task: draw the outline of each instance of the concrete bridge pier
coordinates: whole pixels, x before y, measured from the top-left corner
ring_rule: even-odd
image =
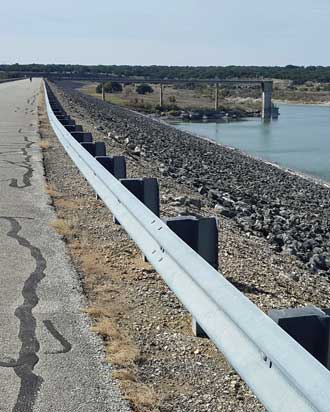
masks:
[[[265,81],[261,83],[262,85],[262,118],[265,119],[271,119],[272,115],[272,100],[273,82],[271,81]]]
[[[162,109],[163,106],[163,85],[164,84],[160,83],[160,97],[159,104]]]
[[[219,89],[219,85],[217,82],[215,85],[215,105],[214,107],[217,112],[219,107],[218,102]]]
[[[104,83],[102,83],[102,101],[105,101],[105,96]]]

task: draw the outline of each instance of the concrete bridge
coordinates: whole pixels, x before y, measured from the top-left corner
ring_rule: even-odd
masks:
[[[246,79],[242,80],[208,79],[193,79],[189,80],[169,79],[151,79],[111,77],[101,81],[115,81],[124,84],[142,83],[155,84],[160,84],[160,98],[159,103],[161,108],[163,105],[163,84],[178,84],[197,83],[214,85],[215,89],[214,100],[214,107],[216,111],[219,107],[218,100],[219,102],[219,85],[228,84],[257,84],[261,86],[262,96],[262,119],[268,119],[272,118],[273,110],[272,100],[273,82],[272,80],[252,80]],[[104,90],[102,94],[104,95]]]
[[[273,86],[273,81],[265,79],[154,79],[139,77],[127,77],[111,76],[103,74],[90,74],[68,73],[47,73],[24,72],[23,74],[29,77],[42,77],[47,78],[50,80],[66,80],[89,81],[96,81],[102,83],[110,81],[115,81],[124,84],[144,83],[160,85],[160,90],[159,103],[161,108],[164,104],[163,93],[163,86],[167,84],[185,84],[189,83],[206,84],[214,85],[215,90],[214,97],[214,106],[215,110],[218,110],[219,92],[219,86],[227,84],[242,84],[261,85],[262,100],[262,119],[271,119],[273,114],[272,96]]]

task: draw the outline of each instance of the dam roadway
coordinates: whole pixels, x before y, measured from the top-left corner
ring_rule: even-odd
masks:
[[[36,79],[0,84],[0,268],[0,412],[26,412],[115,411],[128,411],[127,405],[121,400],[117,387],[112,383],[110,367],[104,363],[101,341],[89,332],[89,324],[81,310],[85,305],[77,275],[70,263],[63,240],[49,226],[56,218],[46,193],[41,150],[39,146],[38,119],[38,103],[41,80]]]

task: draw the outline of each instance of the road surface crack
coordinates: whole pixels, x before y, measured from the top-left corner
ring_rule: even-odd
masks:
[[[32,412],[38,391],[43,381],[43,377],[36,375],[33,371],[35,366],[39,360],[37,354],[40,348],[39,342],[36,336],[36,320],[32,312],[39,300],[36,291],[38,285],[45,276],[45,271],[47,266],[46,261],[39,248],[35,247],[26,239],[18,234],[22,228],[15,218],[0,216],[0,219],[6,220],[10,223],[11,227],[7,235],[17,241],[19,245],[29,250],[36,265],[35,269],[26,280],[22,289],[23,303],[15,309],[15,315],[20,321],[19,333],[18,337],[21,342],[21,348],[17,360],[11,359],[7,362],[0,362],[0,367],[11,367],[20,379],[20,390],[14,407],[12,412]]]
[[[62,350],[54,352],[47,352],[45,353],[54,354],[66,353],[68,352],[72,349],[72,345],[61,335],[50,320],[44,320],[43,322],[45,326],[50,333],[55,339],[59,341],[63,348]]]
[[[24,136],[24,141],[28,143],[23,147],[20,149],[24,157],[24,165],[20,166],[28,170],[23,174],[23,185],[19,186],[16,178],[12,178],[10,183],[9,186],[14,188],[21,189],[31,186],[31,180],[33,173],[33,169],[30,164],[30,160],[32,156],[33,155],[29,155],[27,151],[31,146],[34,142],[30,141],[28,137]]]

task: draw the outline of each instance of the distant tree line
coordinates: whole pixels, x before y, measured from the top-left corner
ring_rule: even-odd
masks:
[[[20,76],[19,72],[14,72],[0,71],[0,79],[2,79],[15,78]]]
[[[26,65],[15,64],[11,65],[0,65],[0,71],[12,76],[24,72],[35,72],[54,73],[70,75],[99,75],[103,74],[116,76],[129,77],[136,77],[156,79],[212,79],[247,78],[251,79],[266,78],[285,79],[292,80],[298,83],[303,83],[307,81],[330,82],[330,67],[318,66],[300,66],[288,65],[283,67],[277,66],[269,67],[271,66],[151,66],[103,65],[93,66],[50,64],[46,65],[38,64],[28,64]]]

